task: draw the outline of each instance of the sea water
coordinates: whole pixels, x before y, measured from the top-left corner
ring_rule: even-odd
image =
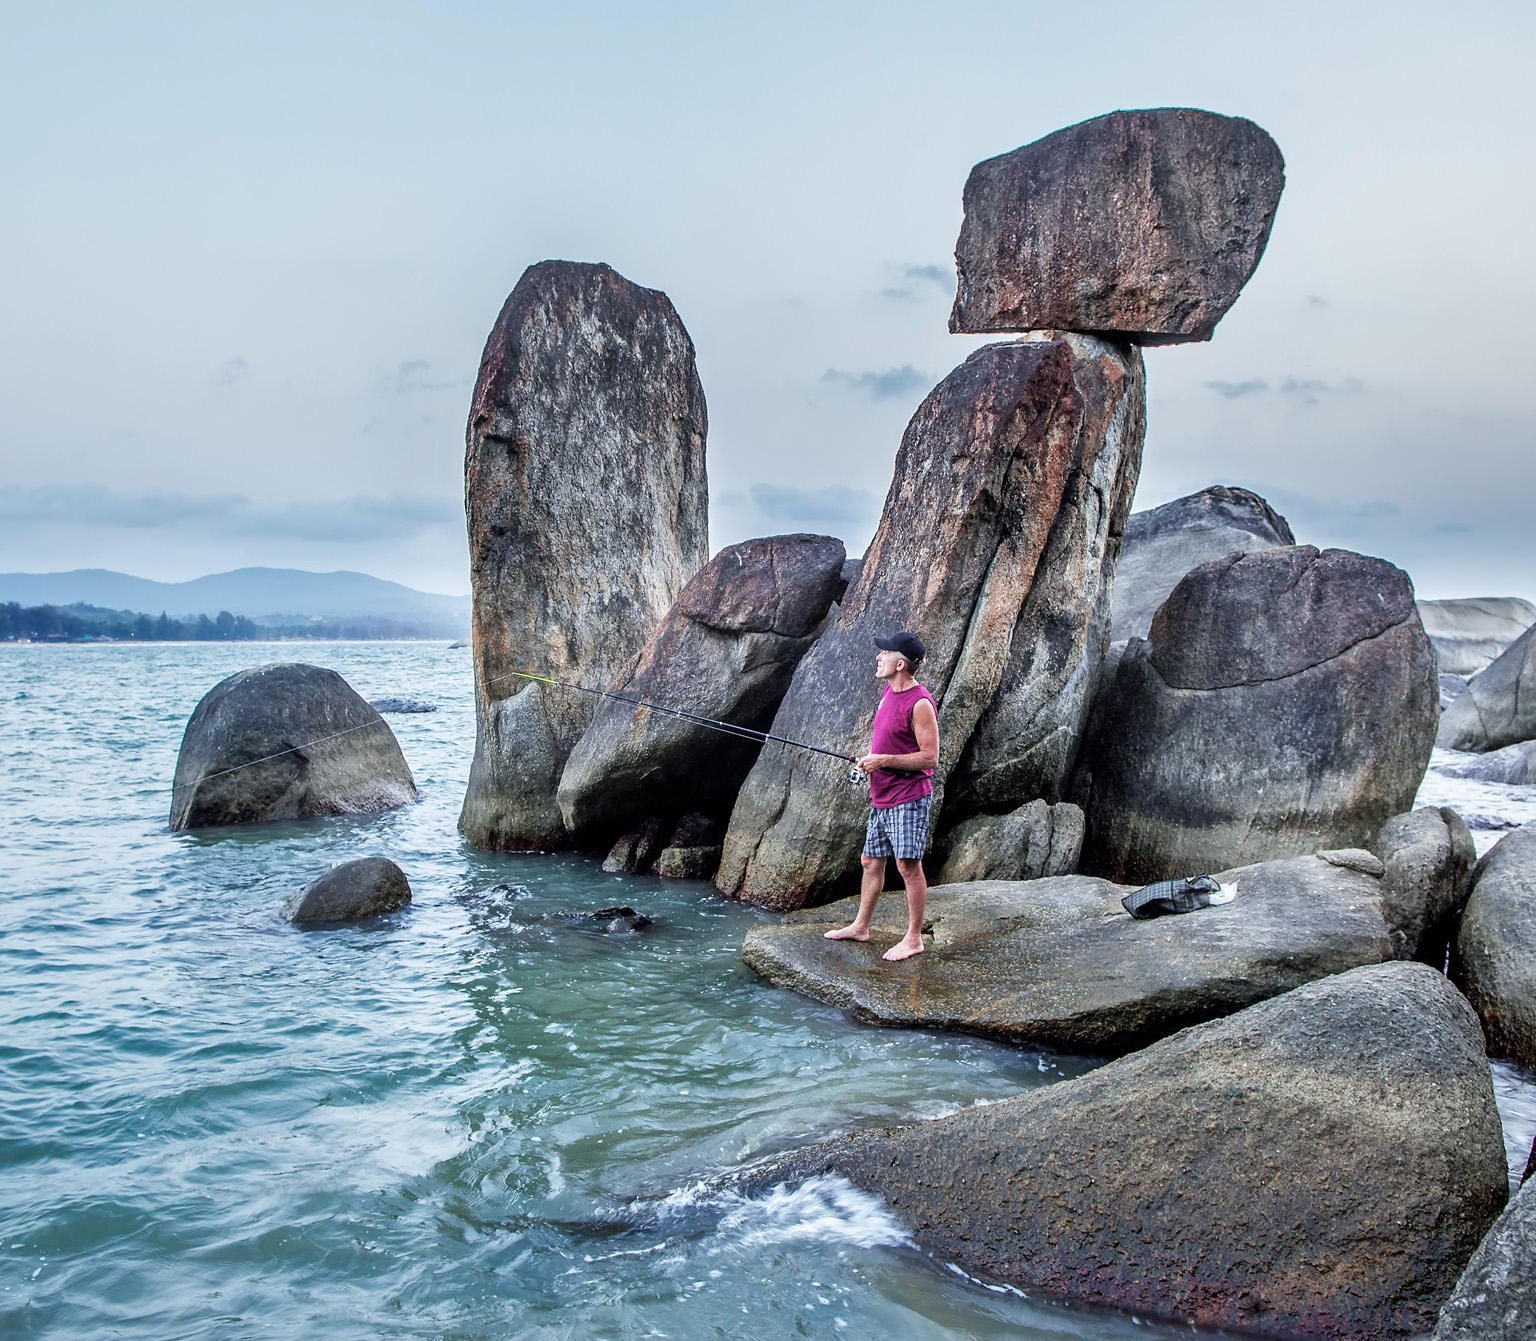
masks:
[[[878,1201],[831,1177],[749,1200],[710,1189],[710,1176],[839,1131],[937,1117],[1085,1072],[1092,1062],[953,1035],[874,1029],[755,977],[738,958],[742,934],[765,914],[719,898],[706,884],[604,874],[589,856],[479,854],[455,830],[474,740],[469,654],[434,644],[0,646],[0,1114],[0,1334],[9,1337],[1048,1337],[1115,1338],[1189,1334],[1123,1314],[1064,1307],[969,1277],[916,1247]],[[170,780],[184,722],[205,690],[238,668],[298,657],[337,669],[363,696],[423,698],[439,710],[389,718],[421,790],[420,803],[382,815],[177,834],[166,829]],[[355,927],[300,932],[277,916],[282,900],[335,862],[378,853],[400,862],[415,891],[408,909]],[[1498,1073],[1512,1156],[1523,1165],[1536,1115],[1526,1075],[1504,1066]],[[569,913],[628,903],[655,921],[646,931],[615,936]]]

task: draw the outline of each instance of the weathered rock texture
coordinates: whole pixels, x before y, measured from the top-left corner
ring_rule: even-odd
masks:
[[[400,867],[388,859],[375,857],[350,861],[336,866],[290,898],[281,910],[283,918],[298,923],[334,923],[357,920],[397,910],[410,902],[412,894],[408,880]]]
[[[1510,1057],[1528,1067],[1536,1067],[1536,827],[1527,825],[1504,836],[1482,859],[1474,871],[1472,891],[1460,924],[1450,966],[1451,976],[1479,1014],[1491,1055]]]
[[[466,500],[471,558],[478,741],[459,827],[476,846],[497,849],[561,847],[572,841],[556,805],[556,789],[567,755],[591,720],[594,697],[514,678],[521,671],[605,687],[641,647],[707,556],[706,409],[691,342],[667,295],[631,283],[607,266],[550,261],[529,267],[508,299],[486,344],[467,427]]]
[[[1296,544],[1288,522],[1260,496],[1244,489],[1217,485],[1150,510],[1132,514],[1126,527],[1121,556],[1115,575],[1110,639],[1114,641],[1147,636],[1154,614],[1184,575],[1199,565],[1233,552],[1246,553]]]
[[[743,941],[743,961],[770,980],[884,1025],[947,1028],[1094,1055],[1122,1054],[1190,1025],[1230,1013],[1313,980],[1393,957],[1380,899],[1382,864],[1368,852],[1354,850],[1266,863],[1220,874],[1221,881],[1238,884],[1236,901],[1182,916],[1137,922],[1119,904],[1131,888],[1085,876],[933,886],[926,920],[933,934],[929,952],[893,967],[879,956],[905,932],[904,900],[897,894],[881,900],[868,943],[824,940],[824,931],[852,920],[854,899],[792,913],[780,924],[754,927]]]
[[[1422,600],[1417,603],[1422,621],[1435,648],[1441,673],[1473,676],[1499,657],[1522,633],[1536,625],[1536,605],[1522,598],[1499,597],[1438,600]]]
[[[1440,720],[1436,743],[1443,748],[1479,752],[1491,751],[1536,738],[1536,626],[1517,638],[1497,659],[1470,679],[1466,690],[1449,705]]]
[[[1424,807],[1392,818],[1382,828],[1371,848],[1384,864],[1383,891],[1385,913],[1396,956],[1405,959],[1418,958],[1436,968],[1444,968],[1448,946],[1471,889],[1471,872],[1477,860],[1472,836],[1464,820],[1450,808]]]
[[[1096,710],[1075,797],[1090,817],[1081,870],[1119,880],[1143,883],[1330,847],[1367,847],[1390,816],[1409,810],[1433,749],[1438,697],[1434,654],[1417,616],[1408,575],[1383,560],[1304,546],[1227,557],[1204,564],[1184,577],[1155,617],[1148,640],[1130,639]]]
[[[1472,1257],[1441,1313],[1432,1341],[1529,1341],[1536,1333],[1536,1185],[1527,1183],[1509,1203]]]
[[[923,1247],[965,1269],[1051,1295],[1204,1325],[1285,1337],[1395,1339],[1425,1332],[1508,1193],[1501,1127],[1476,1019],[1446,979],[1423,965],[1390,962],[1312,983],[1223,1020],[1192,1029],[1079,1078],[915,1127],[853,1134],[769,1163],[744,1180],[749,1191],[832,1171],[885,1200]]]
[[[654,634],[609,688],[612,692],[757,730],[768,728],[799,661],[813,642],[842,586],[843,542],[831,537],[799,534],[753,540],[724,548],[687,585]],[[568,829],[615,828],[640,815],[710,810],[724,819],[761,746],[678,716],[611,699],[602,701],[567,761],[557,796]]]
[[[169,825],[177,829],[380,811],[410,803],[417,797],[413,778],[389,725],[334,671],[304,664],[282,663],[242,671],[218,683],[199,703],[186,726],[176,766]]]
[[[1475,754],[1465,759],[1445,764],[1440,770],[1445,776],[1474,779],[1512,785],[1536,785],[1536,739],[1512,745],[1482,754]]]
[[[956,249],[959,286],[949,328],[958,333],[1057,328],[1110,334],[1145,345],[1208,339],[1256,267],[1266,245],[1284,182],[1284,160],[1270,136],[1251,121],[1193,109],[1118,111],[1065,129],[973,167],[963,194],[965,215]]]
[[[1039,798],[1006,815],[977,815],[963,822],[948,834],[948,851],[938,880],[945,885],[987,880],[1022,881],[1069,874],[1075,870],[1082,843],[1085,820],[1081,809],[1067,801],[1052,806]]]
[[[879,530],[832,623],[800,665],[771,728],[775,733],[856,755],[867,750],[881,687],[873,676],[873,636],[903,627],[916,631],[929,648],[919,677],[940,701],[941,755],[935,783],[940,786],[988,716],[1017,724],[1012,740],[985,728],[986,751],[966,764],[968,806],[1007,811],[1063,783],[1107,628],[1107,584],[1139,466],[1144,385],[1138,353],[1076,337],[999,344],[977,351],[930,393],[906,430]],[[738,796],[716,884],[720,890],[778,909],[795,907],[857,870],[868,796],[848,785],[835,762],[797,751],[764,749]],[[1008,766],[1014,770],[1005,787],[988,781]]]

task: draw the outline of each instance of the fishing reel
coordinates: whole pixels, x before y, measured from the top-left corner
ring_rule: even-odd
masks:
[[[856,788],[869,788],[869,775],[859,768],[857,761],[851,761],[845,775],[845,779],[850,786]]]

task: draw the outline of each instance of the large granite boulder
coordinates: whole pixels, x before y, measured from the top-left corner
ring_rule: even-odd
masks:
[[[1472,871],[1477,859],[1471,832],[1459,814],[1448,808],[1423,807],[1388,820],[1371,846],[1385,868],[1382,882],[1384,911],[1397,958],[1421,960],[1443,970],[1450,941],[1470,892]]]
[[[750,1193],[832,1171],[882,1199],[934,1258],[1029,1291],[1202,1326],[1292,1338],[1404,1338],[1428,1331],[1461,1270],[1509,1196],[1502,1131],[1476,1017],[1444,977],[1423,965],[1393,961],[1314,982],[1219,1021],[1190,1029],[1081,1077],[913,1127],[851,1134],[763,1164],[740,1181]]]
[[[1154,614],[1186,573],[1206,562],[1234,552],[1249,552],[1296,545],[1288,522],[1260,496],[1245,489],[1217,485],[1149,510],[1132,514],[1126,527],[1120,560],[1115,573],[1110,640],[1115,641],[1147,636]]]
[[[1417,601],[1420,617],[1435,649],[1441,674],[1473,676],[1499,657],[1522,633],[1536,625],[1536,604],[1524,599],[1511,597],[1495,597]]]
[[[1442,1307],[1432,1341],[1527,1341],[1536,1336],[1536,1184],[1528,1182],[1520,1189],[1491,1228],[1467,1266],[1448,1301]]]
[[[288,900],[280,912],[285,919],[299,924],[330,924],[359,920],[397,910],[411,901],[412,893],[407,877],[398,865],[385,858],[375,857],[354,860],[340,864],[307,885]]]
[[[1085,818],[1080,808],[1067,801],[1051,805],[1038,798],[1005,815],[980,814],[963,822],[947,834],[945,859],[938,878],[943,886],[986,880],[1023,881],[1074,873],[1084,833]]]
[[[1368,847],[1388,818],[1410,809],[1433,749],[1439,699],[1434,654],[1417,616],[1408,575],[1382,559],[1304,546],[1225,556],[1187,573],[1157,613],[1147,640],[1130,639],[1096,710],[1075,796],[1089,817],[1081,870],[1140,884],[1328,847]]]
[[[415,783],[395,737],[385,720],[333,670],[297,663],[279,663],[239,672],[220,682],[201,699],[188,722],[177,759],[170,814],[173,829],[376,812],[408,804],[416,799]]]
[[[706,409],[692,342],[666,294],[635,285],[606,265],[547,261],[528,268],[506,301],[484,350],[467,426],[466,494],[473,600],[473,640],[477,695],[477,741],[459,827],[472,844],[489,849],[549,849],[573,842],[555,802],[566,757],[593,718],[595,697],[515,677],[518,670],[599,689],[611,683],[654,630],[707,555]]]
[[[1448,706],[1440,719],[1436,743],[1446,749],[1479,752],[1491,751],[1536,738],[1536,625],[1517,638],[1498,658],[1471,678],[1465,691]]]
[[[810,648],[843,584],[844,545],[833,537],[799,534],[752,540],[723,549],[687,585],[655,633],[609,688],[611,692],[760,731],[768,728],[799,661]],[[759,750],[759,744],[676,715],[612,699],[602,701],[566,763],[557,797],[565,825],[572,830],[620,828],[637,816],[709,811],[724,819]]]
[[[855,755],[866,752],[881,685],[873,678],[873,636],[906,627],[920,634],[929,650],[918,676],[940,702],[939,809],[945,780],[989,712],[1020,723],[1016,748],[1039,747],[1019,764],[1013,796],[984,785],[968,786],[970,812],[1011,810],[1045,791],[1027,790],[1029,778],[1063,775],[1070,767],[1107,627],[1106,590],[1140,460],[1143,384],[1139,355],[1129,348],[1073,337],[996,344],[977,351],[938,385],[915,414],[904,436],[879,529],[832,623],[800,665],[772,726],[774,733]],[[719,890],[777,909],[796,907],[857,872],[868,795],[848,785],[836,762],[796,750],[763,750],[737,797],[716,882]],[[967,771],[981,778],[1011,759],[1002,743]],[[1037,663],[1024,653],[1043,648]]]
[[[823,932],[853,920],[854,899],[789,914],[781,924],[755,926],[743,941],[743,961],[770,980],[883,1025],[946,1028],[1093,1055],[1123,1054],[1192,1024],[1225,1015],[1315,979],[1393,957],[1382,906],[1381,863],[1368,852],[1352,850],[1271,862],[1219,874],[1220,881],[1238,884],[1235,901],[1189,914],[1142,921],[1127,916],[1119,902],[1132,889],[1087,876],[935,886],[929,892],[926,922],[933,936],[928,952],[893,967],[879,956],[905,932],[905,905],[899,894],[880,901],[868,943],[825,940]]]
[[[1475,1008],[1481,1020],[1491,1055],[1509,1057],[1528,1067],[1536,1067],[1536,826],[1528,825],[1510,832],[1485,854],[1474,871],[1472,890],[1460,923],[1450,965],[1451,976]]]
[[[1067,128],[973,167],[963,193],[965,215],[956,249],[959,284],[949,329],[959,333],[1056,328],[1110,334],[1145,345],[1208,339],[1251,275],[1264,251],[1284,183],[1284,161],[1271,136],[1250,121],[1186,107],[1113,112]]]

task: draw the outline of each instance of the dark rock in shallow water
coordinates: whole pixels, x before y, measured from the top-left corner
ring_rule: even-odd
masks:
[[[1472,891],[1461,920],[1450,968],[1452,980],[1461,988],[1481,1019],[1491,1055],[1509,1057],[1528,1067],[1536,1067],[1536,826],[1526,825],[1506,835],[1481,859],[1474,873]]]
[[[663,822],[659,817],[651,816],[641,821],[628,830],[614,843],[602,865],[604,872],[631,874],[648,870],[665,844],[665,832]]]
[[[749,1192],[831,1171],[885,1200],[924,1249],[964,1269],[1050,1295],[1208,1326],[1286,1337],[1403,1338],[1428,1331],[1459,1273],[1509,1195],[1502,1132],[1476,1018],[1450,984],[1427,966],[1393,962],[1316,981],[1220,1021],[1190,1029],[1079,1078],[913,1127],[856,1133],[766,1163],[743,1180]],[[1194,925],[1217,908],[1175,920]]]
[[[601,930],[606,934],[619,934],[642,930],[654,925],[653,920],[628,906],[614,906],[587,912],[568,912],[560,915],[572,921],[602,923]]]
[[[436,704],[423,700],[405,697],[387,697],[371,701],[369,705],[382,714],[421,714],[437,712],[438,708]]]
[[[701,845],[697,846],[671,846],[663,850],[657,858],[653,870],[659,877],[676,879],[710,880],[719,866],[722,849],[720,845]]]
[[[503,307],[483,355],[467,427],[466,494],[471,562],[478,739],[459,827],[475,846],[493,849],[554,849],[574,843],[556,804],[556,788],[567,756],[594,716],[595,697],[512,677],[519,670],[596,688],[608,685],[652,633],[707,555],[706,411],[691,341],[667,295],[632,283],[606,266],[550,260],[528,268]]]
[[[1519,598],[1471,598],[1418,601],[1420,616],[1436,652],[1439,668],[1443,675],[1471,676],[1479,672],[1500,656],[1521,634],[1536,624],[1536,605]]]
[[[1445,764],[1438,771],[1445,776],[1492,782],[1508,785],[1536,785],[1536,740],[1518,743],[1482,754],[1469,754],[1462,759]]]
[[[1484,753],[1536,738],[1536,626],[1522,634],[1491,664],[1471,678],[1465,691],[1448,706],[1440,720],[1436,742],[1441,748]]]
[[[1020,881],[1070,874],[1075,870],[1085,827],[1082,810],[1067,801],[1050,806],[1044,800],[1035,800],[1007,815],[977,815],[957,826],[947,837],[947,855],[938,879],[944,885],[986,880]]]
[[[1529,1341],[1536,1336],[1536,1185],[1526,1183],[1494,1224],[1471,1259],[1441,1313],[1432,1341]]]
[[[336,671],[293,663],[269,665],[237,673],[218,683],[199,703],[187,724],[177,761],[169,825],[175,829],[376,812],[410,803],[417,797],[414,781],[391,729]]]
[[[1469,827],[1453,809],[1426,807],[1390,819],[1373,842],[1373,851],[1385,865],[1382,883],[1385,914],[1397,958],[1417,958],[1437,968],[1444,967],[1446,951],[1471,889],[1471,873],[1477,859]]]
[[[1284,183],[1284,161],[1272,138],[1253,122],[1196,109],[1164,108],[1116,112],[1081,123],[974,166],[963,191],[965,217],[956,247],[958,291],[950,321],[951,332],[981,332],[1059,329],[1115,335],[1143,345],[1207,339],[1253,273],[1265,248]]]
[[[1367,847],[1389,817],[1410,809],[1432,751],[1438,708],[1434,654],[1417,616],[1408,575],[1379,558],[1302,546],[1220,558],[1187,573],[1157,613],[1147,640],[1130,639],[1097,703],[1074,797],[1089,816],[1081,870],[1123,881],[1142,883],[1329,847]]]
[[[338,865],[293,896],[283,907],[282,916],[293,922],[314,924],[353,921],[394,911],[409,904],[412,894],[407,878],[398,865],[388,859],[375,857],[351,861]]]
[[[1349,851],[1264,863],[1217,876],[1239,887],[1235,901],[1178,918],[1136,922],[1119,905],[1130,888],[1085,876],[933,886],[926,916],[933,935],[930,951],[893,967],[879,957],[905,931],[905,903],[898,894],[881,900],[868,943],[825,940],[825,930],[851,922],[856,899],[793,912],[781,924],[755,926],[743,940],[743,961],[770,980],[884,1025],[948,1028],[1093,1055],[1121,1054],[1195,1023],[1225,1015],[1318,978],[1392,957],[1381,901],[1382,864],[1369,852]]]

